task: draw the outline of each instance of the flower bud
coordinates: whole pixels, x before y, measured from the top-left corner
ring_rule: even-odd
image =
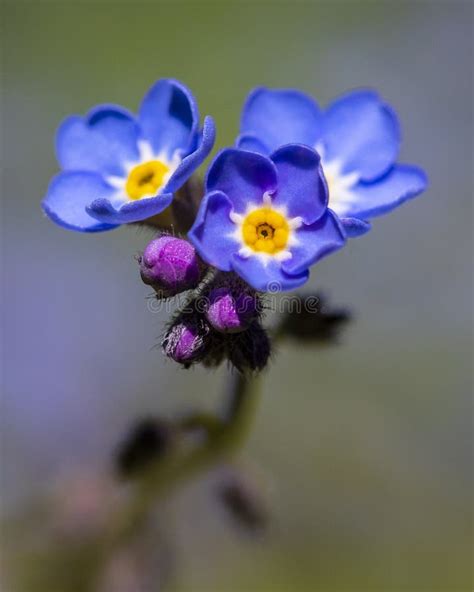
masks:
[[[327,344],[337,343],[342,329],[351,319],[350,311],[342,309],[334,309],[328,305],[324,298],[320,294],[304,293],[294,297],[292,309],[284,312],[277,328],[277,336],[285,338],[289,338],[302,343]]]
[[[209,329],[203,320],[196,315],[181,315],[168,331],[162,343],[163,350],[166,356],[183,365],[188,368],[195,362],[199,361],[205,354],[207,350]]]
[[[246,475],[233,474],[235,475],[227,475],[218,486],[217,491],[218,496],[224,507],[237,524],[251,533],[256,534],[263,531],[268,524],[269,520],[268,510],[261,493],[256,484]]]
[[[165,456],[171,446],[174,434],[174,427],[172,423],[162,418],[144,418],[135,424],[124,440],[120,444],[116,453],[116,465],[118,473],[122,477],[132,477],[152,461]]]
[[[199,282],[201,273],[201,265],[193,246],[185,240],[170,236],[164,235],[151,241],[147,246],[142,256],[139,260],[141,277],[144,283],[152,286],[160,297],[169,297],[197,286]]]
[[[208,304],[206,312],[206,317],[208,321],[215,330],[224,333],[235,333],[243,331],[248,328],[251,322],[257,315],[257,305],[256,296],[243,291],[239,293],[227,287],[222,287],[211,290],[208,296]]]
[[[257,372],[263,370],[267,364],[271,354],[271,343],[267,333],[258,321],[253,321],[248,329],[241,333],[232,337],[232,342],[229,346],[229,360],[234,366],[238,370],[242,372],[248,371]]]

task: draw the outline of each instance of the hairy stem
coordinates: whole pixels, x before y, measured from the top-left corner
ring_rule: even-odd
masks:
[[[106,535],[102,548],[108,554],[142,529],[145,525],[150,513],[158,500],[168,495],[183,482],[208,469],[225,457],[232,455],[244,442],[253,418],[260,388],[260,378],[241,374],[231,374],[226,404],[222,418],[216,420],[204,439],[192,448],[173,454],[149,467],[136,484],[136,488],[128,504],[112,522],[112,528]]]

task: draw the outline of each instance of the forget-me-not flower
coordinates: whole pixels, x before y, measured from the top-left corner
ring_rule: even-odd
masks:
[[[222,151],[211,164],[206,181],[206,193],[189,237],[200,255],[207,263],[223,271],[234,271],[255,289],[263,291],[289,290],[307,281],[310,267],[324,256],[345,245],[345,236],[338,218],[328,208],[327,188],[321,171],[319,155],[309,147],[295,144],[280,148],[269,157],[252,152],[229,148]]]
[[[84,117],[74,115],[67,118],[57,132],[56,145],[57,157],[62,170],[52,181],[42,205],[45,212],[53,221],[66,228],[86,232],[107,230],[123,224],[144,220],[163,211],[172,201],[173,193],[179,189],[200,165],[211,151],[215,137],[214,123],[211,117],[205,117],[203,129],[199,130],[199,116],[196,101],[188,89],[177,80],[163,79],[155,83],[144,97],[137,116],[118,106],[102,105],[94,108]]]
[[[400,142],[400,126],[396,115],[392,108],[381,100],[377,93],[371,90],[356,90],[337,99],[323,112],[312,98],[297,90],[272,90],[257,87],[249,96],[242,112],[241,131],[236,147],[268,155],[281,146],[290,143],[300,143],[313,147],[321,156],[321,161],[329,192],[329,205],[340,218],[348,236],[357,236],[369,230],[370,226],[366,220],[385,213],[420,193],[426,188],[427,180],[425,173],[416,166],[396,163]]]

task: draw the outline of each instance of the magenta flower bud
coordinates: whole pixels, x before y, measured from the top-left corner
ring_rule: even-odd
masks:
[[[257,304],[256,297],[244,291],[237,291],[227,287],[222,287],[211,290],[208,296],[208,303],[206,313],[206,317],[211,326],[216,330],[223,333],[237,333],[245,330],[257,316]]]
[[[199,361],[206,353],[208,341],[208,327],[201,319],[190,316],[188,317],[183,317],[170,327],[162,343],[163,350],[166,356],[172,359],[176,362],[188,367],[193,363]]]
[[[139,260],[141,277],[144,283],[152,286],[159,295],[166,297],[174,295],[197,286],[200,280],[201,266],[194,247],[185,240],[165,235],[151,241],[147,246],[143,255]]]

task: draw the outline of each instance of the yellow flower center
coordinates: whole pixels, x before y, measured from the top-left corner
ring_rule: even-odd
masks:
[[[136,166],[130,172],[126,184],[126,192],[131,200],[137,200],[143,197],[156,195],[157,191],[164,183],[164,177],[170,170],[168,166],[162,162],[157,160],[153,160]]]
[[[274,254],[284,249],[288,241],[290,230],[289,226],[284,216],[270,208],[266,207],[253,211],[247,215],[243,222],[242,229],[243,240],[245,244],[253,250],[270,254]]]

